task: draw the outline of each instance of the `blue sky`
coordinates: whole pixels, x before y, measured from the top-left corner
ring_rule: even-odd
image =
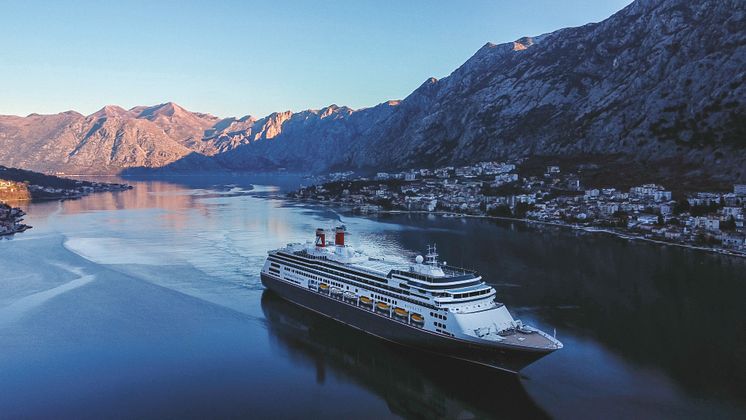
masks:
[[[445,77],[487,42],[504,43],[526,35],[536,35],[565,27],[600,21],[627,5],[630,0],[436,1],[401,0],[353,1],[122,1],[114,5],[93,1],[0,1],[0,114],[54,113],[72,109],[88,115],[108,103],[128,107],[173,101],[193,111],[207,112],[220,116],[265,115],[274,111],[320,108],[332,103],[358,108],[405,97],[428,77]]]

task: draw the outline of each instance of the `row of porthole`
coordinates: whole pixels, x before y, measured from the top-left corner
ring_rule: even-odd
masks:
[[[430,315],[433,317],[438,318],[444,320],[448,319],[447,318],[446,316],[433,312],[430,312]]]
[[[451,337],[455,337],[453,336],[455,335],[447,331],[439,329],[436,329],[436,332],[443,333],[441,334],[447,335]]]
[[[398,302],[395,300],[378,295],[374,294],[372,294],[372,297],[376,300],[380,301],[384,301],[384,302],[396,305],[398,305]]]

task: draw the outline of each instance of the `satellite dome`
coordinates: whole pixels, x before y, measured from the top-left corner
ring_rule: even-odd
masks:
[[[422,264],[424,260],[423,256],[419,255],[418,255],[415,260],[418,264]]]

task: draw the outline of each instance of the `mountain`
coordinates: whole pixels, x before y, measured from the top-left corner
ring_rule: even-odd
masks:
[[[276,112],[266,117],[219,118],[208,114],[190,112],[173,103],[129,109],[109,106],[87,117],[74,112],[43,116],[34,114],[27,117],[0,116],[0,164],[46,171],[110,173],[138,167],[166,170],[258,170],[284,168],[297,171],[322,171],[334,169],[391,169],[465,163],[489,159],[514,159],[531,156],[556,161],[602,162],[620,171],[640,168],[670,179],[684,177],[729,182],[746,180],[746,4],[740,0],[637,0],[606,20],[498,45],[487,43],[453,73],[441,79],[430,78],[404,99],[358,110],[333,105],[317,110]]]
[[[599,160],[624,169],[631,160],[672,179],[679,176],[715,178],[723,181],[746,180],[746,2],[721,0],[639,0],[604,21],[499,45],[488,43],[452,74],[442,79],[429,79],[365,130],[350,129],[350,118],[338,120],[336,143],[325,142],[325,132],[309,131],[310,136],[277,135],[272,143],[240,147],[224,156],[269,160],[279,166],[315,169],[322,160],[326,167],[382,168],[387,169],[464,163],[488,159],[513,159],[535,155],[561,159],[583,156],[585,160]]]
[[[401,108],[408,107],[409,115],[397,115],[384,132],[356,154],[355,161],[368,161],[375,165],[409,166],[425,163],[468,162],[476,157],[509,158],[532,155],[566,156],[618,154],[629,160],[656,161],[663,165],[695,164],[700,172],[732,178],[746,178],[745,80],[746,76],[746,2],[736,1],[639,0],[601,23],[560,30],[553,33],[500,45],[487,44],[450,76],[439,81],[432,78],[402,102]]]
[[[0,116],[0,162],[5,165],[48,172],[93,173],[115,173],[127,166],[163,166],[190,153],[191,149],[178,139],[170,137],[163,128],[148,120],[141,118],[132,110],[128,111],[116,106],[107,106],[88,116],[70,111],[54,115],[43,115],[33,114],[26,117]]]

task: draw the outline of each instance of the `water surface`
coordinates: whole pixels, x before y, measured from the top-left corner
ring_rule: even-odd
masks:
[[[518,223],[399,215],[364,219],[331,209],[286,202],[279,193],[303,180],[293,179],[233,177],[139,181],[131,191],[93,195],[79,200],[26,205],[32,230],[0,242],[0,411],[4,417],[203,417],[207,416],[384,418],[597,417],[742,417],[746,415],[746,263],[740,259],[553,228],[530,228]],[[258,274],[268,249],[308,240],[316,227],[331,227],[342,222],[350,229],[349,243],[372,254],[413,258],[429,243],[437,242],[441,256],[451,264],[478,269],[516,316],[556,334],[566,347],[526,368],[519,377],[428,356],[386,344],[289,304],[261,287]]]

